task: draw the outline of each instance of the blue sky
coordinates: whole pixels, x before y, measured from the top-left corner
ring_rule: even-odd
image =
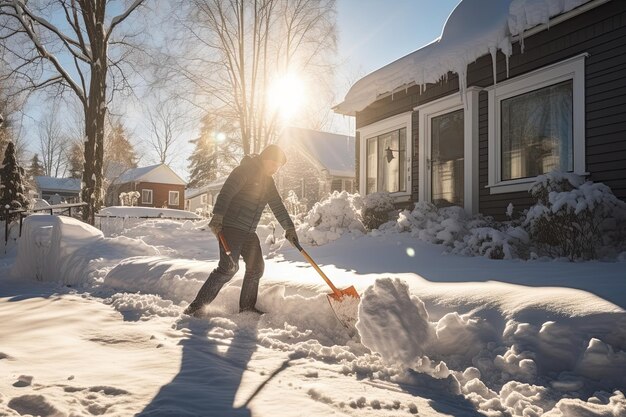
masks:
[[[337,17],[339,41],[338,59],[341,64],[340,70],[337,74],[336,85],[337,91],[336,104],[342,101],[350,85],[362,77],[418,49],[439,37],[447,17],[461,0],[337,0]],[[354,134],[354,119],[338,115],[333,118],[331,130],[344,134]]]
[[[371,72],[431,42],[440,35],[446,19],[460,0],[337,0],[339,39],[339,55],[341,60],[346,60],[351,70],[359,72],[361,76]]]

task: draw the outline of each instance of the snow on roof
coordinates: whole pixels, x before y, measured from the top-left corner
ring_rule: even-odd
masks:
[[[286,147],[287,145],[295,144],[303,148],[310,156],[314,158],[329,171],[330,174],[336,176],[351,177],[355,177],[355,139],[353,136],[343,135],[306,129],[293,127],[289,127],[284,130],[278,142]]]
[[[219,188],[223,185],[227,178],[226,176],[214,181],[204,186],[196,188],[190,189],[185,190],[185,199],[189,199],[205,193],[210,190],[214,190]]]
[[[80,192],[81,186],[81,180],[73,178],[59,178],[47,176],[36,176],[35,180],[38,190],[55,191],[61,191]]]
[[[159,164],[150,166],[137,168],[126,171],[126,172],[118,177],[113,183],[116,184],[121,184],[131,182],[137,182],[141,181],[167,184],[186,185],[186,182],[167,165],[165,164]]]
[[[405,89],[412,85],[422,85],[439,82],[450,71],[457,73],[459,77],[461,93],[465,90],[467,66],[485,54],[491,54],[494,64],[496,52],[500,50],[508,58],[512,52],[512,38],[535,26],[549,22],[550,18],[567,12],[592,0],[462,0],[448,17],[440,37],[427,45],[369,74],[355,83],[346,94],[343,102],[333,108],[339,114],[353,115],[375,101],[382,95],[391,93]]]

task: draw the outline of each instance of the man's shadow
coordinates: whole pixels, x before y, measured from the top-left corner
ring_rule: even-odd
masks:
[[[203,417],[218,416],[227,416],[248,417],[252,415],[246,405],[238,408],[234,406],[235,398],[248,362],[258,346],[256,341],[258,318],[251,318],[244,327],[236,329],[230,345],[207,339],[208,334],[215,327],[206,319],[191,319],[182,325],[189,330],[188,337],[179,343],[183,346],[181,364],[179,372],[171,382],[163,386],[149,404],[135,417],[172,416],[182,417],[191,416]]]

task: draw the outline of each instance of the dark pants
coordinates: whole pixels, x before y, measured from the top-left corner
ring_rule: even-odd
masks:
[[[245,270],[239,304],[241,311],[254,308],[257,300],[259,281],[264,271],[264,262],[259,240],[257,234],[248,232],[233,228],[223,228],[223,235],[232,252],[230,257],[226,254],[222,245],[220,243],[220,258],[218,266],[210,275],[199,291],[195,299],[190,306],[193,311],[214,300],[223,286],[236,274],[239,268],[238,264],[240,255],[243,259],[245,264]]]

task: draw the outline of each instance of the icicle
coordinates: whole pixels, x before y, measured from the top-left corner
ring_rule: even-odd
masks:
[[[510,54],[505,54],[506,70],[506,78],[508,79],[510,75]]]
[[[492,58],[492,62],[493,82],[494,86],[498,85],[497,84],[497,49],[494,47],[490,47],[489,50],[490,53]]]

